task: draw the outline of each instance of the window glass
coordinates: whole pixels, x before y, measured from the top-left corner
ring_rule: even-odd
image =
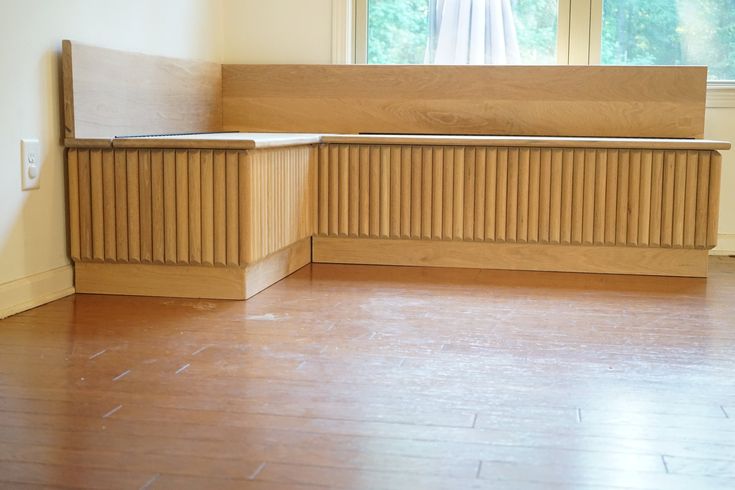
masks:
[[[603,0],[602,47],[601,58],[602,64],[631,65],[709,65],[709,80],[735,80],[735,0]]]
[[[368,0],[367,62],[373,64],[551,64],[556,63],[558,0]]]

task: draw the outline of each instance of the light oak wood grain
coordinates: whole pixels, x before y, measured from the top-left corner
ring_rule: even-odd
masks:
[[[320,263],[366,264],[474,268],[487,269],[583,272],[614,274],[664,275],[673,276],[706,277],[708,252],[704,250],[621,247],[601,247],[587,246],[573,247],[558,245],[519,244],[476,242],[417,241],[315,237],[313,241],[313,262]]]
[[[89,46],[74,42],[62,41],[63,90],[65,125],[64,134],[66,138],[88,139],[130,135],[222,131],[222,118],[221,66],[217,63],[193,61],[125,52]]]
[[[277,132],[459,134],[650,137],[693,138],[702,136],[707,71],[703,67],[493,66],[379,66],[335,65],[227,65],[223,67],[223,122],[226,130]]]
[[[375,162],[371,168],[355,172],[355,179],[349,184],[359,192],[357,199],[348,196],[347,202],[362,206],[363,212],[346,216],[345,229],[356,229],[371,212],[381,207],[381,194],[369,191],[374,183],[391,178],[391,169],[397,173],[395,206],[389,206],[391,222],[404,225],[401,235],[403,239],[497,241],[580,245],[657,246],[672,246],[675,198],[681,200],[681,231],[686,216],[690,227],[706,226],[710,201],[703,195],[696,199],[699,171],[685,171],[679,175],[679,186],[674,186],[677,152],[654,150],[553,149],[477,147],[411,147],[379,146],[375,151],[388,161]],[[329,182],[336,178],[332,169],[344,168],[343,156],[350,158],[355,145],[332,144],[322,154],[330,154],[330,163],[321,179]],[[329,190],[319,188],[319,201],[329,209],[319,209],[322,215],[346,215],[339,200],[329,200]],[[360,229],[360,237],[381,238],[380,229],[368,226]],[[709,151],[681,153],[684,157],[704,161]],[[686,248],[707,248],[690,238],[675,245]],[[664,156],[674,165],[669,173],[664,172]],[[339,232],[328,230],[320,236],[344,236]],[[688,215],[682,211],[689,195]],[[371,147],[357,145],[356,152],[366,150]]]

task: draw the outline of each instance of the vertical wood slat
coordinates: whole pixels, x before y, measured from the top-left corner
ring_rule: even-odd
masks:
[[[421,234],[421,210],[422,188],[422,153],[420,147],[412,147],[410,150],[411,172],[411,178],[410,182],[411,190],[411,202],[410,231],[409,238],[419,238]]]
[[[402,197],[401,190],[401,147],[397,146],[391,146],[389,151],[390,179],[390,207],[389,230],[391,238],[399,238],[401,235],[401,201]]]
[[[141,261],[140,210],[140,191],[139,154],[137,150],[125,151],[127,166],[127,204],[128,226],[128,252],[130,261],[136,263]]]
[[[401,198],[401,205],[400,232],[401,238],[406,239],[411,237],[411,210],[412,195],[411,197],[412,188],[411,184],[412,176],[411,147],[401,147],[401,184],[400,188]]]
[[[561,244],[570,244],[572,239],[572,217],[573,195],[573,163],[574,151],[568,149],[563,151],[562,162],[562,168],[561,197],[562,201],[561,206],[560,238]]]
[[[349,147],[348,174],[348,193],[347,197],[348,201],[347,228],[347,234],[352,237],[358,236],[359,232],[359,221],[360,187],[359,178],[360,180],[360,167],[359,148],[356,144]]]
[[[151,150],[141,150],[139,153],[139,171],[138,175],[139,183],[140,240],[140,260],[144,263],[151,263],[153,260],[153,239],[152,230],[153,222],[152,185],[151,154]]]
[[[214,152],[213,157],[213,169],[214,183],[213,187],[214,199],[214,261],[215,265],[224,266],[227,262],[227,238],[226,185],[226,163],[225,152],[219,150]]]
[[[474,192],[475,197],[474,212],[474,239],[480,241],[485,239],[486,207],[487,191],[486,187],[487,183],[487,153],[485,148],[477,148],[475,154],[475,166],[474,183],[475,187]]]
[[[476,148],[472,147],[466,147],[464,153],[464,179],[463,183],[464,191],[463,216],[463,238],[466,240],[471,240],[474,238],[475,210],[475,182],[476,160]]]
[[[371,191],[370,185],[371,183],[371,148],[365,144],[358,147],[359,153],[357,181],[359,202],[357,209],[357,216],[355,225],[356,235],[367,238],[370,234],[370,223]]]
[[[697,185],[698,167],[698,155],[696,151],[688,151],[686,155],[686,178],[684,204],[684,217],[683,246],[687,248],[692,248],[695,246],[696,220]]]
[[[79,197],[80,255],[81,260],[93,260],[93,225],[92,208],[91,185],[90,150],[78,150]]]
[[[550,236],[550,211],[551,173],[552,153],[552,149],[541,149],[541,157],[539,179],[539,242],[548,243]]]
[[[617,216],[618,194],[619,158],[619,154],[618,150],[607,150],[606,159],[606,176],[605,209],[604,244],[608,246],[616,245],[617,237]]]
[[[113,260],[128,261],[128,225],[127,200],[127,190],[126,151],[114,151],[114,174],[115,196],[115,230],[116,254]]]
[[[661,243],[663,217],[662,212],[664,180],[663,181],[664,169],[664,151],[657,150],[653,152],[652,160],[651,183],[651,201],[649,241],[649,246],[659,246]]]
[[[201,260],[202,264],[211,266],[214,265],[214,240],[215,236],[214,229],[214,180],[213,151],[209,150],[201,152],[201,234],[202,243],[201,250]]]
[[[67,150],[69,209],[69,221],[70,249],[71,257],[75,262],[81,259],[80,235],[80,203],[79,180],[79,152],[76,148]]]
[[[528,242],[534,243],[538,242],[539,234],[539,200],[540,178],[540,150],[535,148],[530,150],[529,199],[528,230]]]
[[[700,152],[698,165],[697,190],[695,244],[696,248],[703,248],[707,247],[709,195],[710,178],[711,156],[711,152]]]
[[[350,193],[350,181],[349,177],[350,171],[350,148],[345,145],[339,147],[339,157],[336,163],[339,165],[338,192],[338,210],[339,214],[338,219],[339,236],[347,236],[349,233],[349,209],[350,203],[349,199]]]
[[[378,235],[382,238],[386,238],[390,236],[391,215],[390,213],[391,195],[391,174],[390,147],[375,148],[378,153],[379,163],[380,167],[378,171],[379,177],[379,197],[380,201],[378,215],[376,218],[378,223]]]
[[[644,151],[642,154],[640,174],[640,201],[639,205],[640,213],[639,222],[638,241],[641,246],[649,246],[650,234],[651,208],[652,184],[652,175],[653,155],[652,151]]]
[[[674,190],[673,232],[672,243],[673,247],[682,247],[684,240],[684,229],[685,199],[687,167],[687,155],[685,151],[677,151],[675,162]]]
[[[597,164],[597,154],[595,150],[584,150],[584,188],[583,205],[582,244],[586,245],[590,245],[594,243],[595,205],[595,191]]]
[[[717,234],[719,214],[719,200],[721,188],[721,172],[722,158],[720,152],[712,152],[710,158],[710,165],[709,182],[708,197],[709,201],[708,208],[707,231],[707,247],[716,247],[718,238]]]
[[[324,236],[328,235],[329,231],[329,152],[329,146],[321,144],[318,149],[319,154],[318,161],[318,186],[319,190],[318,205],[318,227],[317,231],[319,235]]]
[[[238,225],[239,243],[239,250],[238,255],[240,264],[246,264],[250,262],[252,257],[252,249],[254,234],[252,190],[251,184],[252,180],[252,163],[250,154],[247,152],[238,152],[238,209],[239,221]],[[204,209],[202,205],[200,216],[204,216]],[[204,226],[202,226],[202,233],[204,230]],[[202,190],[202,200],[203,198],[203,188]]]
[[[498,148],[495,165],[495,178],[496,182],[495,191],[495,241],[506,241],[507,221],[507,200],[508,178],[508,165],[509,153],[507,148]]]
[[[517,222],[518,214],[518,198],[519,152],[519,148],[511,148],[508,153],[508,169],[507,192],[506,225],[506,240],[514,242],[517,240],[517,234],[518,226]]]
[[[485,233],[483,239],[488,241],[495,240],[496,236],[497,194],[497,180],[498,152],[498,148],[487,148],[485,152],[485,207],[484,214],[485,218],[484,229]]]
[[[239,264],[239,194],[238,190],[239,182],[239,171],[238,152],[230,151],[226,151],[225,158],[226,204],[225,208],[226,220],[226,264],[229,266],[234,266]]]
[[[634,150],[630,152],[629,172],[628,195],[629,193],[627,219],[628,223],[627,230],[627,238],[625,244],[634,246],[638,245],[639,218],[640,214],[640,202],[641,162],[642,156],[640,150]]]
[[[165,203],[166,195],[165,191],[164,152],[160,150],[151,150],[151,198],[152,216],[151,220],[152,232],[152,259],[154,263],[161,264],[165,262],[166,258],[166,235],[167,233],[165,223],[166,207]]]
[[[462,240],[464,236],[464,191],[465,187],[463,182],[464,177],[465,153],[464,148],[459,147],[454,149],[453,153],[454,167],[453,196],[454,196],[453,207],[453,240]]]
[[[116,243],[116,202],[114,154],[112,150],[104,150],[100,152],[93,151],[91,156],[92,174],[93,230],[95,234],[94,246],[95,258],[99,260],[113,261],[117,258]],[[103,232],[104,246],[100,239]]]
[[[433,155],[431,147],[423,147],[421,150],[422,183],[421,188],[421,229],[420,238],[429,240],[432,236],[432,219],[433,197]]]
[[[340,177],[340,167],[342,164],[340,158],[341,147],[336,146],[331,146],[328,151],[329,157],[328,165],[329,173],[329,186],[327,202],[329,207],[328,216],[328,233],[332,235],[339,235],[340,202],[341,196],[339,191]]]
[[[432,149],[433,178],[432,179],[433,184],[432,199],[432,231],[431,238],[437,240],[441,240],[443,236],[443,219],[444,221],[443,211],[445,203],[443,194],[444,188],[443,172],[444,168],[444,150],[440,147]]]
[[[517,237],[518,241],[523,242],[528,241],[528,227],[529,205],[529,189],[530,167],[530,152],[528,148],[521,148],[519,154],[519,167],[518,190],[518,214]],[[566,151],[565,156],[571,152]],[[571,210],[571,201],[570,202],[570,212]],[[571,198],[571,192],[568,196]]]
[[[561,217],[562,189],[563,157],[562,149],[554,149],[552,152],[550,182],[550,198],[549,221],[549,242],[555,244],[561,243]]]
[[[442,193],[443,201],[443,227],[442,238],[445,240],[451,240],[453,236],[454,197],[454,149],[451,147],[445,147],[442,152],[443,154],[443,189]]]
[[[177,259],[177,230],[176,201],[176,156],[174,150],[163,150],[163,171],[164,221],[165,263],[170,264],[176,263]]]
[[[673,243],[673,223],[674,201],[675,177],[675,165],[676,153],[667,150],[664,155],[663,179],[662,200],[662,214],[661,237],[660,245],[664,247],[671,247]]]
[[[188,192],[189,188],[188,183],[189,179],[188,170],[188,152],[183,150],[177,150],[175,153],[175,196],[176,218],[176,261],[179,263],[187,263],[189,260],[189,197]]]
[[[202,215],[201,172],[202,168],[201,155],[201,151],[197,150],[189,150],[188,155],[188,229],[189,232],[188,241],[189,252],[188,262],[195,265],[202,263]]]
[[[573,191],[572,214],[572,224],[571,243],[577,245],[582,244],[583,234],[583,206],[585,172],[584,151],[575,151],[573,157]]]
[[[593,220],[593,243],[596,245],[603,245],[605,241],[605,226],[607,198],[607,171],[608,167],[607,160],[607,152],[604,150],[596,150],[595,180],[595,188]]]
[[[616,226],[616,239],[615,243],[618,245],[624,245],[627,239],[628,221],[629,191],[630,159],[630,151],[626,150],[621,150],[618,154],[618,173],[617,186],[618,188],[616,209],[617,207]]]

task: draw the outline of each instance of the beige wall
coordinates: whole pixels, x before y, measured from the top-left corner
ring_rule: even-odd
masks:
[[[332,62],[332,16],[333,0],[224,0],[224,31],[225,35],[224,56],[225,63],[310,63],[324,64]]]
[[[221,21],[221,0],[0,0],[0,29],[3,41],[0,45],[0,167],[0,317],[62,294],[72,286],[67,249],[63,150],[60,143],[58,66],[61,40],[66,38],[95,45],[172,56],[221,60],[222,48]],[[22,192],[20,181],[20,138],[39,138],[42,146],[41,189]]]

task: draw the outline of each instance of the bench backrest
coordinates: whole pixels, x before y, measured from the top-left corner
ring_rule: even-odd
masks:
[[[707,69],[702,67],[500,66],[387,66],[345,65],[223,65],[224,128],[230,130],[276,132],[448,134],[694,138],[703,137]]]
[[[162,134],[210,131],[222,131],[221,65],[217,63],[184,60],[112,50],[63,41],[62,54],[65,138],[106,138],[123,135]]]
[[[519,66],[394,66],[340,65],[238,65],[184,60],[110,50],[64,41],[62,54],[64,91],[65,137],[79,139],[148,134],[163,134],[233,130],[248,132],[377,133],[414,134],[696,138],[703,137],[707,69],[703,67]]]

